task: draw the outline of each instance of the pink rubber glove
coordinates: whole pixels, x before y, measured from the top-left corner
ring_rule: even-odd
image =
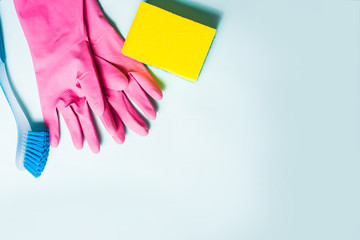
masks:
[[[114,140],[119,143],[124,142],[124,132],[122,122],[133,131],[140,135],[147,135],[148,131],[147,125],[138,114],[129,101],[128,98],[132,100],[150,120],[156,119],[156,112],[150,100],[148,99],[147,94],[156,100],[162,100],[162,93],[160,88],[143,64],[125,56],[121,52],[124,41],[122,38],[109,23],[106,19],[97,1],[98,0],[86,0],[85,13],[85,20],[88,31],[88,34],[95,62],[99,75],[104,94],[111,108],[104,111],[109,113],[105,114],[108,118],[110,111],[118,127],[117,135],[113,135]],[[103,122],[107,118],[100,117]]]
[[[59,142],[59,123],[57,111],[61,113],[69,129],[75,147],[79,149],[83,148],[83,134],[92,151],[96,153],[100,150],[98,139],[89,110],[89,106],[97,116],[103,116],[109,107],[103,96],[91,50],[84,20],[84,0],[14,0],[16,10],[30,49],[35,70],[38,88],[44,121],[50,132],[50,140],[51,146],[56,147]],[[112,136],[117,134],[116,123],[108,115],[104,120],[105,126]]]

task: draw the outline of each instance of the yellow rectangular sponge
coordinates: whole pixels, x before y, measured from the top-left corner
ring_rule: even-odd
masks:
[[[196,82],[216,32],[215,29],[182,17],[152,5],[144,2],[141,2],[123,47],[122,53],[127,56],[141,62],[164,70],[191,81]]]

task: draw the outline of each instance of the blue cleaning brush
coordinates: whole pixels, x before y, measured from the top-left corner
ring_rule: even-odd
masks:
[[[5,60],[5,54],[2,35],[2,29],[0,29],[0,84],[11,108],[16,121],[18,134],[16,156],[16,165],[18,169],[23,170],[25,169],[37,178],[42,174],[46,164],[49,152],[49,135],[48,130],[42,131],[32,131],[30,124],[16,98],[11,88],[7,74]]]

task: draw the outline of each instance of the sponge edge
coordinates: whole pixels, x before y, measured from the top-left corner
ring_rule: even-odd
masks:
[[[164,70],[191,81],[196,82],[216,32],[216,30],[212,28],[177,15],[147,3],[141,2],[123,47],[122,52],[124,55],[144,63]]]

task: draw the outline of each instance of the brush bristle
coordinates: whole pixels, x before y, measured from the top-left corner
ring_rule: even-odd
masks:
[[[25,169],[31,173],[35,178],[39,177],[42,173],[46,165],[49,152],[50,143],[49,142],[49,131],[43,131],[39,132],[29,131],[25,142],[24,157],[24,165]]]

